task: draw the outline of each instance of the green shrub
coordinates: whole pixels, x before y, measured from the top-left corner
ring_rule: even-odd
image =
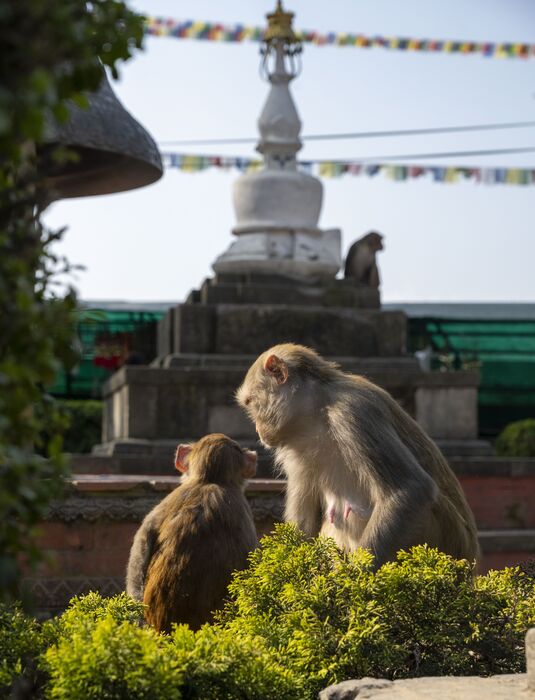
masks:
[[[535,457],[535,419],[531,418],[514,422],[507,425],[497,438],[495,445],[497,453],[501,456],[522,457]]]
[[[461,675],[517,672],[524,668],[524,633],[535,621],[535,586],[533,580],[518,569],[508,569],[473,578],[472,566],[422,545],[398,554],[397,561],[384,565],[375,574],[371,569],[371,556],[364,551],[344,555],[329,539],[308,540],[290,525],[277,526],[275,535],[262,541],[263,546],[252,554],[250,568],[235,575],[230,588],[232,599],[221,616],[220,624],[237,635],[259,636],[285,667],[306,681],[311,698],[320,687],[348,678],[368,676],[396,678],[426,675]]]
[[[171,635],[176,662],[182,674],[181,689],[184,698],[192,700],[232,700],[239,698],[246,700],[299,700],[306,697],[301,680],[282,664],[266,647],[263,640],[244,635],[235,635],[233,630],[225,630],[217,626],[206,625],[194,634],[185,624],[176,627]]]
[[[251,556],[249,570],[234,574],[229,601],[215,624],[194,632],[184,625],[176,626],[170,635],[157,635],[152,629],[139,626],[143,607],[124,594],[106,599],[95,593],[75,598],[62,616],[41,626],[16,612],[1,619],[0,658],[6,657],[0,678],[4,688],[27,668],[38,668],[40,687],[35,691],[56,699],[88,698],[92,700],[141,698],[203,700],[307,700],[315,697],[320,688],[348,678],[368,676],[398,678],[431,675],[483,675],[524,671],[524,634],[535,622],[535,577],[524,567],[509,568],[474,577],[472,566],[422,545],[398,554],[397,560],[373,572],[371,555],[365,550],[346,555],[330,540],[321,538],[309,540],[291,525],[280,525]]]
[[[95,592],[73,599],[64,614],[50,624],[54,631],[54,643],[47,649],[41,662],[48,675],[46,697],[64,700],[76,698],[122,700],[133,698],[144,700],[177,700],[182,697],[178,689],[180,678],[164,638],[156,634],[153,630],[140,628],[138,623],[142,616],[143,606],[124,594],[107,599]]]
[[[143,605],[124,593],[108,598],[103,598],[99,592],[91,592],[85,595],[72,598],[67,609],[60,617],[49,622],[56,639],[67,638],[78,631],[80,625],[92,625],[105,618],[109,617],[118,623],[126,622],[136,624],[143,617]]]
[[[298,700],[300,696],[295,691],[297,684],[291,673],[279,666],[273,654],[251,645],[250,639],[236,639],[234,635],[219,628],[206,626],[195,634],[185,625],[175,627],[172,635],[158,635],[151,629],[137,626],[144,607],[124,594],[106,600],[95,592],[72,600],[66,612],[49,626],[54,628],[55,641],[46,652],[40,664],[48,672],[47,697],[64,700],[81,697],[92,699],[139,699],[172,700],[180,698],[211,700],[231,700],[238,697],[247,700]]]
[[[180,674],[165,639],[151,629],[143,629],[127,621],[121,623],[110,615],[97,619],[81,618],[79,623],[69,627],[69,634],[60,638],[57,644],[49,648],[45,655],[45,661],[50,678],[47,689],[48,698],[71,700],[75,698],[121,700],[179,700],[182,696],[180,692]]]
[[[44,647],[44,642],[40,627],[36,620],[27,616],[17,607],[0,606],[0,697],[7,696],[11,684],[17,679],[31,684],[36,668],[36,660]]]

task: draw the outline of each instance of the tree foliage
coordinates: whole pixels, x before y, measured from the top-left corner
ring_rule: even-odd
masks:
[[[57,287],[57,274],[68,269],[68,263],[54,253],[54,246],[64,231],[49,231],[41,221],[42,210],[49,197],[43,175],[45,164],[40,146],[46,138],[46,125],[53,119],[68,120],[70,102],[84,106],[87,102],[84,94],[99,87],[104,63],[116,75],[118,62],[129,58],[142,39],[142,19],[117,0],[16,0],[0,0],[0,599],[12,597],[16,593],[21,553],[30,563],[39,557],[32,538],[35,525],[42,516],[51,497],[58,492],[65,469],[61,456],[61,433],[66,424],[42,388],[52,382],[60,362],[67,364],[74,360],[72,345],[76,297],[73,289]],[[73,156],[58,148],[46,157],[57,161]],[[38,445],[45,426],[48,430],[46,444]],[[35,447],[45,452],[47,460],[35,457]]]
[[[68,425],[63,435],[63,453],[90,453],[93,446],[100,441],[102,430],[102,420],[103,414],[102,401],[87,399],[56,399],[55,407]],[[42,439],[45,444],[49,437],[49,432],[45,429]]]

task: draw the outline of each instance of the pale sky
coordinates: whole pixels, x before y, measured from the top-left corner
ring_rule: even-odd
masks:
[[[535,301],[535,186],[478,185],[474,183],[440,184],[422,180],[394,183],[381,175],[374,178],[349,176],[324,181],[324,202],[320,226],[342,229],[344,254],[352,241],[372,228],[385,234],[385,249],[379,256],[383,301]],[[211,171],[191,175],[168,169],[157,184],[127,193],[66,201],[52,205],[45,219],[50,226],[69,226],[59,251],[88,269],[78,275],[77,286],[83,299],[112,299],[138,301],[181,300],[211,272],[211,263],[232,241],[232,185],[239,173]],[[305,134],[402,129],[535,120],[535,59],[519,60],[304,45],[302,75],[291,85]],[[151,132],[155,140],[256,136],[256,122],[269,88],[259,77],[258,43],[231,44],[147,37],[144,51],[123,67],[115,91],[129,111]],[[529,0],[335,0],[286,0],[285,6],[296,13],[296,28],[439,39],[535,43],[535,2]],[[393,154],[535,146],[535,128],[506,131],[345,141],[309,142],[300,153],[301,158],[345,159]],[[274,9],[275,0],[136,0],[131,6],[149,15],[262,26],[265,13]],[[435,164],[535,168],[535,154],[433,160]],[[175,147],[182,152],[254,156],[254,146]]]

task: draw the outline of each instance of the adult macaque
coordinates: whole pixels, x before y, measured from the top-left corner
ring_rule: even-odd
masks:
[[[360,285],[377,289],[380,284],[379,272],[376,259],[376,253],[383,250],[382,235],[374,231],[372,231],[356,241],[351,246],[346,257],[344,273],[345,278],[354,278]]]
[[[399,549],[426,543],[458,558],[475,559],[478,554],[477,532],[474,520],[458,481],[438,449],[412,418],[407,415],[388,393],[362,377],[346,374],[310,349],[299,345],[281,344],[263,353],[250,368],[242,385],[237,392],[237,399],[255,423],[258,434],[264,445],[275,448],[276,460],[287,476],[286,520],[296,523],[308,536],[325,535],[334,538],[338,545],[349,551],[363,546],[373,552],[376,567],[395,557]]]
[[[172,623],[188,623],[194,630],[212,619],[212,613],[222,606],[233,571],[245,568],[249,554],[257,545],[257,537],[251,509],[243,493],[245,479],[253,477],[256,471],[257,453],[243,449],[233,440],[222,434],[211,434],[192,445],[178,445],[174,464],[183,475],[181,484],[155,507],[145,518],[133,541],[127,569],[127,593],[147,605],[146,620],[159,631],[169,631]]]

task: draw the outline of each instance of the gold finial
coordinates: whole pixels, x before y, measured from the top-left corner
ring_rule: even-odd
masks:
[[[292,21],[295,13],[290,12],[285,12],[281,0],[277,0],[277,5],[274,12],[266,15],[268,22],[268,27],[265,32],[264,37],[264,42],[269,43],[275,40],[281,40],[288,44],[297,44],[299,41],[294,32],[292,26]]]

